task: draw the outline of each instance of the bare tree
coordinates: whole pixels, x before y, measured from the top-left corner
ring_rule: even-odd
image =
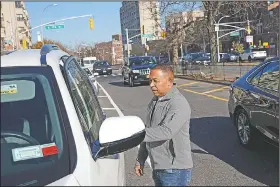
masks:
[[[196,2],[189,2],[175,1],[171,2],[167,1],[163,1],[159,2],[159,8],[155,1],[150,1],[150,3],[147,7],[151,14],[151,19],[154,19],[156,24],[161,28],[165,25],[161,22],[165,22],[167,28],[170,28],[166,30],[167,34],[167,41],[164,46],[168,51],[171,50],[172,61],[173,65],[178,63],[178,53],[179,45],[183,43],[193,43],[193,38],[191,32],[193,32],[194,24],[195,20],[193,16],[193,12],[201,6]],[[163,19],[159,19],[160,16]]]
[[[202,38],[205,47],[208,43],[210,45],[211,57],[211,61],[215,63],[217,62],[217,41],[215,29],[214,25],[222,16],[228,15],[230,20],[240,21],[240,22],[249,20],[254,21],[250,23],[251,29],[256,29],[256,23],[260,22],[264,16],[267,16],[267,2],[253,1],[203,1],[202,3],[196,2],[167,1],[161,1],[159,11],[156,11],[155,7],[151,6],[147,7],[150,11],[152,13],[152,17],[156,20],[158,20],[158,13],[163,18],[158,21],[166,22],[166,26],[170,28],[167,32],[167,39],[168,43],[167,48],[172,48],[173,54],[173,63],[178,63],[178,55],[177,50],[180,43],[190,44],[198,41],[201,36],[206,36]],[[204,25],[198,25],[198,23],[204,23],[202,22],[196,22],[194,18],[194,12],[199,9],[203,11],[205,20]],[[264,23],[265,27],[270,27],[276,24],[279,24],[279,17],[278,20]],[[172,21],[174,17],[176,20],[176,14],[178,18],[179,17],[186,17],[187,19],[178,20],[175,25]],[[242,25],[237,25],[242,27],[246,26],[246,22]],[[187,15],[182,16],[183,11]],[[197,32],[202,31],[203,28],[203,32]],[[205,32],[207,29],[207,34]],[[160,27],[161,23],[159,22]]]

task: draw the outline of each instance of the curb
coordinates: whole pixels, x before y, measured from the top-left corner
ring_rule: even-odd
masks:
[[[215,84],[224,85],[228,86],[232,84],[232,82],[226,81],[218,81],[210,80],[198,79],[190,78],[185,76],[175,75],[175,78],[179,78],[183,79],[192,80],[203,82]]]

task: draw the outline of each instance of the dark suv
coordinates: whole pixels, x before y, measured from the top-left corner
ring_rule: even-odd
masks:
[[[128,84],[132,87],[136,84],[147,83],[149,82],[149,79],[150,69],[154,67],[157,63],[155,57],[151,56],[135,56],[129,58],[129,62],[126,61],[124,65],[122,70],[123,78],[123,82],[125,85]]]
[[[110,64],[106,61],[96,61],[95,63],[94,61],[93,68],[93,73],[98,73],[99,75],[103,74],[107,75],[110,74],[108,75],[112,74],[112,68]]]
[[[252,69],[247,73],[232,84],[230,88],[230,93],[228,105],[229,112],[232,119],[237,128],[237,133],[241,144],[246,147],[249,147],[254,144],[255,140],[258,140],[260,136],[265,138],[263,139],[279,148],[279,58],[270,58]]]

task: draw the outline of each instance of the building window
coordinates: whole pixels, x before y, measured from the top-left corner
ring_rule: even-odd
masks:
[[[16,17],[17,17],[17,21],[23,21],[24,19],[23,15],[21,14],[17,14]]]
[[[15,7],[18,8],[22,8],[21,3],[21,1],[15,1]]]

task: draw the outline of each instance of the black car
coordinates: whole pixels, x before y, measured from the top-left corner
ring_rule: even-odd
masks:
[[[264,138],[264,140],[278,147],[279,147],[279,58],[272,58],[267,60],[266,60],[252,69],[243,76],[234,82],[230,87],[230,94],[228,104],[229,113],[236,127],[239,140],[242,145],[246,147],[250,147],[256,143],[260,136]]]
[[[112,68],[110,64],[106,61],[96,61],[95,63],[94,61],[93,68],[93,73],[98,73],[99,75],[103,74],[108,75],[108,74],[112,74]]]
[[[155,57],[151,56],[135,56],[129,58],[129,61],[126,61],[124,66],[123,67],[122,71],[123,77],[123,82],[125,85],[128,84],[132,87],[136,84],[147,83],[149,82],[149,79],[150,69],[157,65],[157,61],[156,61]]]

